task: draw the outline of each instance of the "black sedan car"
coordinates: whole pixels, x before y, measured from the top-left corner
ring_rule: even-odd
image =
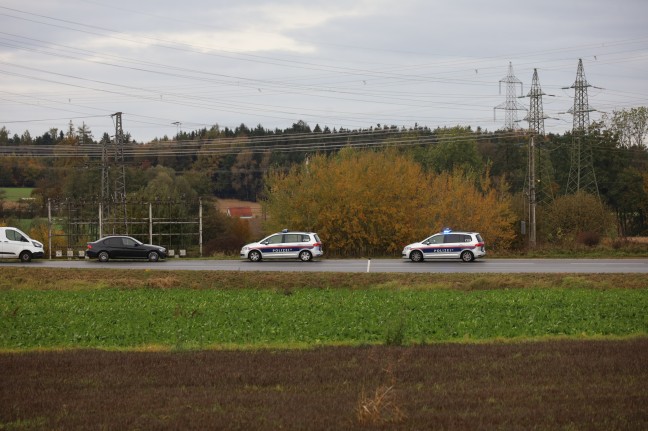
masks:
[[[165,248],[160,246],[145,244],[129,236],[109,236],[100,239],[94,242],[88,242],[85,254],[88,258],[97,259],[101,262],[106,262],[110,259],[147,259],[153,262],[166,258],[167,252]]]

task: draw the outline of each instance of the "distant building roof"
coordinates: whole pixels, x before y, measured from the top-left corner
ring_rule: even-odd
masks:
[[[248,219],[253,218],[252,208],[248,207],[228,207],[227,212],[228,216],[234,218],[241,218]]]

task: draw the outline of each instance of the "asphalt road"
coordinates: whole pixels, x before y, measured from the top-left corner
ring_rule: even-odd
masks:
[[[164,261],[153,263],[145,261],[110,261],[106,263],[85,259],[35,260],[27,264],[6,260],[0,262],[0,268],[16,266],[29,267],[62,268],[150,269],[171,270],[202,270],[309,272],[376,272],[413,273],[648,273],[648,259],[485,259],[466,264],[457,260],[442,260],[419,263],[397,259],[322,259],[306,263],[298,261],[279,260],[265,261],[254,263],[242,260],[198,260],[178,258],[170,258]]]

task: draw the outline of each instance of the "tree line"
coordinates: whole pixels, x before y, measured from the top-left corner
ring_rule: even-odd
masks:
[[[304,193],[302,202],[311,202],[321,184],[329,184],[329,190],[335,190],[332,177],[357,199],[381,200],[359,184],[389,192],[384,173],[397,171],[407,175],[401,182],[413,182],[406,188],[395,192],[403,207],[418,205],[420,216],[429,221],[439,218],[421,211],[426,204],[409,201],[411,194],[429,193],[430,183],[443,190],[443,184],[458,192],[461,178],[485,196],[494,191],[507,197],[514,219],[524,219],[524,202],[528,184],[528,153],[530,134],[520,130],[492,132],[460,126],[432,129],[416,125],[409,128],[382,125],[356,130],[322,128],[300,121],[285,129],[249,128],[243,124],[233,129],[215,126],[140,143],[125,135],[125,159],[127,192],[129,196],[194,199],[198,196],[264,201],[270,209],[276,200],[270,187],[291,172],[301,181],[292,185]],[[35,187],[35,197],[60,199],[101,196],[101,148],[111,142],[107,133],[97,140],[85,125],[75,128],[71,123],[66,132],[54,128],[33,139],[29,131],[13,135],[3,126],[0,133],[0,187]],[[648,235],[648,160],[646,108],[636,108],[615,113],[592,125],[580,139],[591,150],[598,191],[582,190],[598,200],[616,220],[615,227],[621,235]],[[564,200],[571,164],[572,132],[536,137],[538,171],[544,173],[537,189],[542,198],[540,211],[548,212],[551,204]],[[363,215],[368,219],[400,217],[385,210]],[[328,216],[334,218],[357,207],[351,201]],[[321,174],[317,181],[303,177],[305,166]],[[369,163],[360,156],[365,153],[378,154],[383,159]],[[547,238],[558,238],[562,233],[546,225]],[[352,165],[368,163],[365,171],[354,171]],[[385,246],[368,241],[364,246],[368,249]],[[372,171],[371,163],[379,163],[380,170]],[[475,230],[485,230],[475,221]],[[511,236],[502,243],[516,241]],[[343,168],[340,159],[350,164]],[[384,236],[385,232],[376,232],[375,236]],[[397,245],[386,245],[391,251]],[[414,167],[403,167],[412,162]]]

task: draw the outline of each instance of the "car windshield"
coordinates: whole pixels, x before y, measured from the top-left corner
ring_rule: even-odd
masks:
[[[269,237],[268,237],[262,241],[263,243],[272,244],[278,244],[282,242],[282,235],[280,234],[276,234]]]

